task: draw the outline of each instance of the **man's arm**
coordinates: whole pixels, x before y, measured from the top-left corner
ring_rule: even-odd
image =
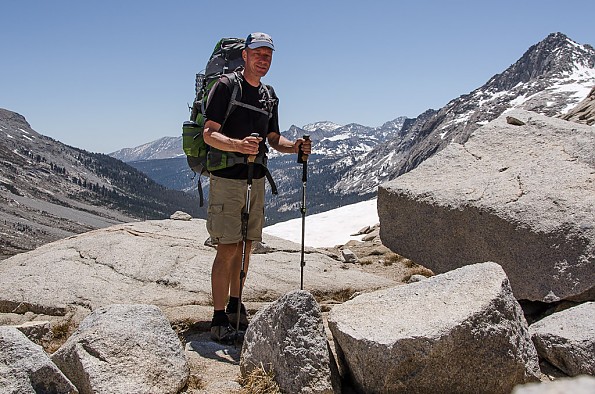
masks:
[[[254,155],[258,154],[259,147],[259,143],[262,139],[259,137],[248,136],[241,140],[231,138],[219,132],[221,125],[213,121],[206,120],[203,136],[205,142],[210,146],[223,151],[234,152],[250,155]]]
[[[303,153],[307,155],[311,154],[311,140],[306,140],[299,138],[294,142],[291,141],[277,133],[273,132],[267,134],[267,139],[270,146],[276,150],[283,153],[298,153],[300,146],[302,146]]]

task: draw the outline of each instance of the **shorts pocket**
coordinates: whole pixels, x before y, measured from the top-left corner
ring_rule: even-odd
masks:
[[[212,238],[217,239],[222,237],[224,233],[225,225],[224,212],[224,208],[223,204],[212,204],[208,206],[207,226],[207,230]]]

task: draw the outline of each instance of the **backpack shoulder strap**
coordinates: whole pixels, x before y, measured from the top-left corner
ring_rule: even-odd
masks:
[[[234,88],[234,92],[236,89],[236,85],[239,87],[240,95],[238,96],[232,93],[231,99],[231,103],[234,107],[238,106],[267,115],[270,119],[272,116],[272,105],[270,105],[271,101],[271,95],[265,84],[261,84],[258,91],[262,91],[264,88],[266,98],[265,109],[254,106],[241,102],[241,84],[243,80],[243,76],[239,73],[242,69],[237,69],[233,74],[235,79]]]
[[[235,70],[233,73],[225,74],[219,79],[226,78],[230,81],[229,82],[232,87],[231,98],[228,105],[224,119],[221,125],[220,131],[222,130],[228,118],[231,113],[240,102],[242,94],[242,90],[240,77],[237,74]],[[224,83],[223,81],[219,83]]]
[[[273,108],[277,101],[274,95],[274,92],[270,86],[261,83],[260,87],[261,91],[264,91],[266,97],[265,102],[265,109],[256,107],[242,102],[241,100],[242,94],[242,82],[243,78],[240,73],[241,68],[237,68],[234,72],[221,76],[220,83],[226,83],[221,81],[221,79],[226,78],[228,79],[232,90],[231,96],[221,128],[222,129],[229,116],[236,107],[242,107],[267,115],[269,119],[273,116]]]
[[[266,98],[265,101],[265,107],[268,114],[269,120],[273,115],[273,110],[274,106],[278,103],[278,100],[276,96],[272,87],[272,86],[264,84],[261,84],[260,90],[263,92]]]

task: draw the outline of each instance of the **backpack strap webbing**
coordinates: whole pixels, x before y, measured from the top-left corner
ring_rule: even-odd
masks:
[[[266,154],[265,153],[257,155],[254,163],[260,165],[264,168],[266,177],[271,187],[271,191],[273,195],[278,195],[278,190],[275,183],[273,178],[266,164],[267,162]],[[241,156],[234,154],[231,152],[227,152],[227,163],[228,167],[238,164],[247,164],[247,159],[245,156]]]
[[[201,175],[203,174],[198,174],[197,185],[197,187],[199,195],[199,207],[203,207],[204,205],[204,196],[201,183]]]
[[[223,122],[222,122],[220,130],[222,130],[225,123],[232,111],[237,107],[241,107],[267,115],[269,119],[273,117],[273,109],[275,101],[272,96],[269,89],[265,84],[261,83],[260,88],[266,95],[266,109],[261,108],[241,102],[242,92],[241,81],[243,77],[239,73],[240,69],[239,69],[231,73],[224,75],[230,82],[233,86],[230,102],[229,102]]]
[[[238,73],[239,69],[231,73],[225,75],[233,86],[230,102],[229,102],[224,119],[219,130],[222,131],[227,119],[233,110],[239,106],[267,115],[271,119],[273,112],[274,101],[269,90],[265,84],[260,84],[267,97],[267,110],[250,105],[237,100],[237,98],[241,98],[242,94],[241,87],[241,77]],[[266,154],[262,154],[257,156],[255,163],[262,165],[265,170],[265,175],[271,187],[271,193],[278,196],[278,190],[271,174],[266,164]],[[247,161],[245,157],[234,155],[233,153],[228,155],[227,162],[230,167],[236,164],[247,164]]]

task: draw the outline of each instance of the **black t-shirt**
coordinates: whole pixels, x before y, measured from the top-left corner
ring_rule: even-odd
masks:
[[[270,94],[275,100],[271,119],[268,115],[240,106],[235,107],[225,122],[220,132],[231,138],[242,139],[253,133],[258,133],[263,139],[260,146],[260,152],[266,152],[267,148],[265,143],[267,134],[273,132],[280,134],[278,120],[278,101],[273,89],[267,85]],[[213,87],[205,113],[206,119],[222,124],[232,95],[233,85],[227,78],[223,78]],[[262,87],[253,87],[240,76],[241,86],[241,102],[246,104],[265,109],[267,98],[266,93]],[[214,175],[226,178],[239,179],[247,179],[247,165],[236,165],[231,167],[213,171]],[[265,170],[259,165],[254,166],[254,178],[261,178],[265,176]]]

